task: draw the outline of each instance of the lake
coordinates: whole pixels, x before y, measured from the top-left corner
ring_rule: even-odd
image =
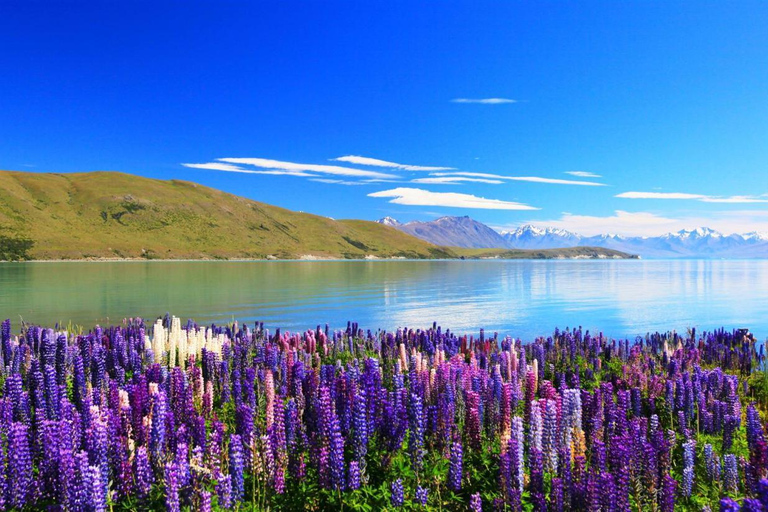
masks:
[[[558,328],[579,326],[617,337],[642,335],[649,331],[698,328],[749,328],[762,339],[768,336],[768,261],[728,260],[591,260],[525,261],[484,260],[480,261],[293,261],[271,262],[114,262],[0,263],[0,318],[11,318],[16,331],[20,320],[47,325],[70,321],[88,327],[118,321],[127,316],[140,316],[151,321],[167,312],[202,323],[261,320],[271,329],[305,330],[327,322],[333,329],[345,326],[348,320],[356,321],[364,328],[428,327],[433,321],[453,331],[470,334],[485,330],[528,340]]]

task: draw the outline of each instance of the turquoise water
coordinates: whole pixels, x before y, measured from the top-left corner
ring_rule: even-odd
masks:
[[[490,261],[420,261],[156,262],[0,263],[0,318],[11,318],[17,328],[20,318],[35,323],[72,322],[86,326],[117,321],[130,315],[152,319],[167,312],[202,323],[262,320],[271,328],[303,330],[327,323],[333,328],[345,326],[349,319],[366,328],[427,327],[434,321],[455,331],[471,334],[482,328],[528,340],[555,329],[578,326],[616,336],[635,336],[658,330],[683,330],[692,326],[709,329],[721,326],[749,328],[762,339],[768,336],[768,261],[640,260],[594,261]]]

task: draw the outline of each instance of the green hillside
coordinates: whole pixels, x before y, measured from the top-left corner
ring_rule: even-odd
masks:
[[[319,257],[362,258],[368,256],[422,258],[457,257],[450,249],[440,248],[387,226],[371,222],[354,220],[334,220],[324,217],[291,211],[240,197],[190,182],[178,180],[163,181],[115,172],[59,174],[0,171],[0,259],[146,258],[150,259],[297,258],[308,255]]]

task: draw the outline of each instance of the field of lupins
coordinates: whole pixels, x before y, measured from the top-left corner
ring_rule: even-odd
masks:
[[[528,344],[496,336],[465,337],[438,328],[371,333],[351,323],[345,331],[313,330],[302,333],[269,332],[263,325],[206,327],[166,317],[151,327],[136,318],[112,327],[76,332],[28,326],[13,334],[9,321],[2,323],[0,407],[0,509],[11,510],[251,510],[590,510],[721,510],[768,511],[768,445],[764,434],[768,390],[762,346],[741,331],[655,335],[619,342],[577,330],[559,331]]]

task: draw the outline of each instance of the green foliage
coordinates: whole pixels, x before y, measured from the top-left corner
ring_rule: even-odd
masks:
[[[35,243],[31,240],[26,238],[8,235],[0,234],[0,261],[21,261],[31,259],[30,253]]]

